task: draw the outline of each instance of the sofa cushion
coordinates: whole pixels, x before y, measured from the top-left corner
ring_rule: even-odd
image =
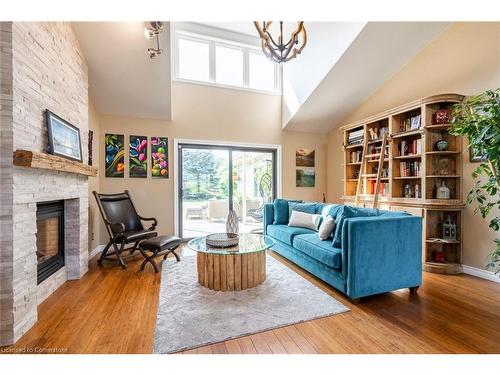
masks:
[[[321,215],[323,210],[326,206],[330,206],[328,204],[324,203],[316,203],[316,212],[314,213]]]
[[[299,235],[296,235],[293,241],[293,247],[298,250],[316,260],[330,267],[337,269],[341,269],[341,249],[332,247],[329,242],[320,240],[317,234],[303,234]]]
[[[329,215],[333,217],[335,219],[340,211],[342,210],[344,206],[340,204],[330,204],[324,207],[323,207],[322,211],[320,214],[324,216]]]
[[[344,222],[347,218],[359,217],[363,217],[378,216],[380,211],[377,209],[364,208],[348,206],[343,206],[338,212],[335,219],[336,225],[332,246],[335,248],[341,248],[342,227]]]
[[[282,242],[292,246],[294,237],[298,235],[305,234],[314,234],[317,238],[317,233],[314,231],[309,229],[296,227],[289,227],[286,225],[277,225],[273,224],[267,226],[267,234]]]
[[[302,203],[302,200],[293,200],[279,199],[275,199],[273,203],[274,219],[273,224],[287,224],[289,219],[290,214],[289,211],[289,203],[293,202],[294,203]]]
[[[304,203],[289,201],[288,208],[289,212],[288,215],[290,218],[292,211],[296,211],[303,212],[311,214],[316,214],[317,208],[319,204],[317,203]]]
[[[288,211],[288,201],[284,199],[275,199],[274,204],[273,202],[274,214],[274,220],[273,224],[287,224],[289,218]]]

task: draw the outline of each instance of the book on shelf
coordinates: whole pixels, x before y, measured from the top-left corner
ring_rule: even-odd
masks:
[[[420,155],[422,147],[421,148],[422,143],[422,139],[415,139],[413,140],[402,140],[400,144],[399,151],[399,156],[416,155]]]
[[[356,151],[352,151],[350,154],[350,163],[354,163],[361,162],[362,160],[362,151],[360,150]]]
[[[421,115],[417,115],[415,116],[409,117],[405,119],[400,122],[400,132],[405,132],[419,129],[421,126]]]
[[[364,133],[364,130],[362,129],[358,129],[360,130],[357,130],[349,132],[349,139],[354,138],[363,137]]]
[[[400,162],[400,177],[420,177],[421,175],[421,162],[419,161],[403,161],[405,162]]]
[[[373,144],[369,146],[369,154],[378,154],[381,152],[382,146],[380,145]],[[389,145],[386,145],[384,156],[384,157],[388,157],[389,149]]]
[[[389,190],[389,183],[385,182],[380,182],[379,185],[379,193],[380,195],[385,197],[388,196]],[[370,194],[374,194],[375,192],[376,180],[370,180]]]
[[[362,143],[364,138],[364,130],[362,129],[354,131],[348,133],[348,144],[351,145],[355,144]]]
[[[363,143],[363,137],[359,138],[349,139],[348,144],[348,145],[352,145],[359,144]]]

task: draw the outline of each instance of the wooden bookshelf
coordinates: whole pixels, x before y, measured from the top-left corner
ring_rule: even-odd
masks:
[[[463,199],[462,139],[449,134],[450,124],[435,124],[434,117],[436,111],[445,109],[449,114],[452,106],[462,101],[464,96],[456,94],[443,94],[420,99],[342,127],[344,134],[344,194],[342,198],[346,204],[353,204],[355,197],[361,165],[361,158],[354,160],[352,158],[360,155],[366,141],[367,145],[367,169],[361,180],[361,188],[360,201],[363,206],[369,207],[373,198],[373,187],[378,165],[378,159],[381,153],[382,133],[387,132],[389,141],[385,153],[381,183],[384,187],[381,193],[378,208],[396,211],[403,211],[423,217],[423,233],[422,237],[423,255],[423,267],[425,271],[447,274],[454,274],[462,272],[461,244]],[[442,240],[443,221],[449,216],[456,225],[457,237],[453,240]],[[444,183],[450,190],[450,199],[437,199],[436,190]],[[362,142],[349,145],[349,133],[364,134]],[[447,140],[448,147],[444,150],[437,150],[436,143],[440,140]],[[435,257],[441,251],[440,258]],[[443,252],[445,260],[441,261]]]

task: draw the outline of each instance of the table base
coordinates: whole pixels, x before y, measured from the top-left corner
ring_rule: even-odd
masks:
[[[254,287],[263,282],[266,278],[266,251],[260,251],[251,253],[227,255],[198,252],[197,257],[198,283],[212,290],[221,291],[238,291]]]

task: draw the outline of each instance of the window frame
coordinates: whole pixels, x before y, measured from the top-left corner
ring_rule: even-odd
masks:
[[[233,87],[244,88],[248,87],[247,70],[246,63],[247,59],[246,56],[247,50],[241,47],[228,45],[216,42],[213,47],[214,51],[213,58],[210,59],[213,61],[214,67],[214,74],[213,78],[216,85],[228,86]],[[242,86],[226,84],[217,82],[217,47],[221,47],[238,51],[241,51],[243,60],[242,63]]]
[[[208,55],[209,59],[208,70],[209,80],[210,80],[213,74],[212,73],[212,67],[211,63],[212,57],[212,51],[211,51],[213,47],[211,44],[206,41],[198,39],[190,38],[178,38],[175,43],[176,47],[175,66],[175,77],[179,77],[180,58],[179,47],[179,39],[189,40],[187,41],[202,43],[208,45]],[[179,78],[186,81],[201,82],[205,82],[205,81],[183,78]]]
[[[193,33],[181,30],[175,30],[173,34],[172,47],[172,54],[173,70],[174,74],[173,81],[233,89],[275,95],[282,95],[282,89],[281,80],[282,70],[280,64],[274,64],[274,81],[273,90],[262,90],[249,87],[249,52],[255,53],[263,55],[262,51],[256,46],[246,44]],[[179,39],[183,39],[195,42],[204,43],[209,45],[209,80],[205,81],[195,80],[183,78],[179,76]],[[243,52],[243,86],[235,86],[216,82],[216,46],[240,50]]]

